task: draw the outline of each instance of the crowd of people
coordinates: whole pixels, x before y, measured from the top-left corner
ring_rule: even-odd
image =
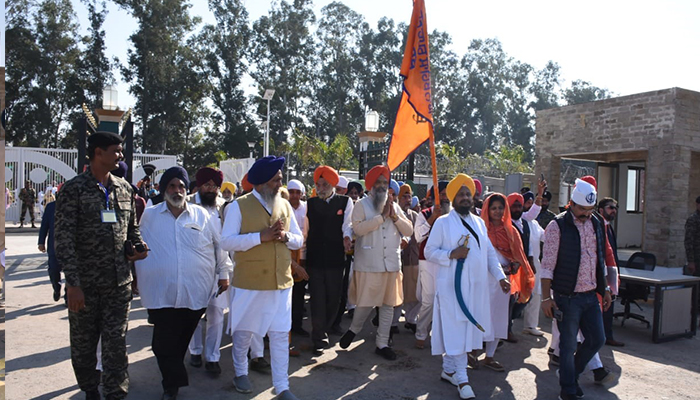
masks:
[[[172,167],[161,174],[158,193],[147,201],[126,181],[120,136],[102,131],[88,137],[89,169],[62,185],[42,222],[39,249],[49,253],[49,272],[56,302],[61,298],[61,270],[65,277],[72,363],[79,387],[89,399],[107,398],[126,398],[129,384],[126,337],[131,298],[138,293],[153,326],[152,349],[162,375],[163,399],[176,399],[180,388],[188,385],[186,362],[215,376],[221,375],[220,350],[224,333],[232,337],[233,383],[239,393],[253,392],[249,370],[270,373],[278,399],[296,399],[288,382],[289,357],[299,354],[291,345],[291,335],[310,339],[315,356],[332,347],[334,334],[341,349],[348,349],[370,318],[376,327],[375,354],[389,361],[398,358],[391,343],[401,324],[415,335],[414,346],[442,357],[441,379],[455,386],[460,399],[475,398],[467,369],[487,368],[498,372],[506,370],[496,353],[502,342],[518,342],[512,320],[523,317],[523,333],[540,337],[540,310],[552,321],[549,361],[558,366],[562,400],[582,398],[579,376],[590,369],[597,383],[610,384],[618,377],[602,365],[598,352],[603,345],[624,346],[612,335],[612,296],[617,294],[617,252],[612,224],[617,214],[617,202],[610,198],[598,199],[595,178],[588,176],[577,180],[566,210],[558,215],[548,209],[552,196],[542,179],[533,193],[528,187],[516,194],[484,193],[482,183],[462,173],[430,190],[423,200],[414,195],[414,187],[392,179],[388,167],[378,165],[367,172],[364,182],[350,181],[328,166],[320,166],[314,171],[312,193],[298,179],[283,183],[284,157],[267,156],[256,161],[239,185],[224,181],[223,172],[207,166],[198,170],[193,182],[183,167]],[[307,294],[311,331],[303,329]],[[340,319],[346,314],[352,319],[348,329],[342,328]],[[269,363],[264,356],[265,340],[269,347]]]

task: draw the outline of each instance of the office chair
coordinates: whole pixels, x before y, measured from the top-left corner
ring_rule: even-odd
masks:
[[[625,306],[624,312],[615,313],[613,317],[624,317],[620,326],[624,326],[626,320],[630,318],[637,320],[646,324],[649,329],[650,323],[643,315],[630,312],[631,304],[635,305],[641,310],[643,309],[637,304],[636,300],[640,300],[647,301],[650,293],[650,287],[643,285],[626,282],[620,289],[621,304]],[[636,252],[629,259],[626,264],[626,268],[653,271],[656,265],[656,258],[652,253]]]

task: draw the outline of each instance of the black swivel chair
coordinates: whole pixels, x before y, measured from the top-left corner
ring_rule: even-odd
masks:
[[[624,326],[625,320],[630,318],[635,319],[646,324],[649,329],[650,323],[644,316],[631,312],[630,308],[632,304],[636,305],[641,311],[643,309],[635,301],[640,300],[647,301],[651,290],[648,286],[631,283],[625,283],[620,289],[620,296],[622,305],[624,305],[624,312],[616,313],[612,316],[616,317],[623,317],[621,325]],[[635,252],[629,259],[626,264],[626,268],[638,269],[642,270],[653,271],[656,265],[656,258],[653,254],[641,252]]]

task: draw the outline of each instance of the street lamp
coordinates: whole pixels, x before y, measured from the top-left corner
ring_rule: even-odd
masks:
[[[248,145],[250,150],[250,154],[249,158],[253,158],[253,152],[255,144],[255,142],[247,142]]]
[[[118,109],[118,104],[117,100],[118,93],[115,87],[111,85],[104,86],[103,92],[102,107],[104,110],[108,110],[112,111]]]
[[[269,139],[270,123],[270,101],[274,95],[275,91],[274,89],[266,89],[263,96],[263,100],[267,100],[267,122],[266,131],[264,139],[264,155],[265,157],[269,155],[269,143],[270,137]]]
[[[365,130],[369,132],[377,132],[379,128],[379,113],[375,111],[370,111],[366,114],[365,123]]]

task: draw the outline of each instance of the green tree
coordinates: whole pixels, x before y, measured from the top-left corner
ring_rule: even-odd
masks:
[[[259,119],[265,119],[267,114],[267,101],[261,99],[265,89],[274,88],[275,93],[270,105],[270,142],[279,145],[292,138],[292,132],[299,131],[308,132],[306,120],[308,116],[307,108],[310,102],[312,72],[316,61],[315,44],[311,29],[316,20],[310,0],[295,0],[291,2],[282,0],[277,6],[273,5],[268,14],[261,17],[253,23],[251,43],[251,50],[249,56],[252,66],[250,73],[258,86],[259,95],[251,99]]]
[[[531,108],[536,111],[552,108],[559,106],[560,96],[560,66],[556,63],[550,60],[542,70],[535,72],[535,76],[530,88],[530,93],[535,99],[529,103]]]
[[[569,88],[565,89],[563,93],[563,98],[567,105],[572,105],[595,101],[610,98],[612,94],[609,90],[597,87],[586,81],[578,80],[574,80]]]

